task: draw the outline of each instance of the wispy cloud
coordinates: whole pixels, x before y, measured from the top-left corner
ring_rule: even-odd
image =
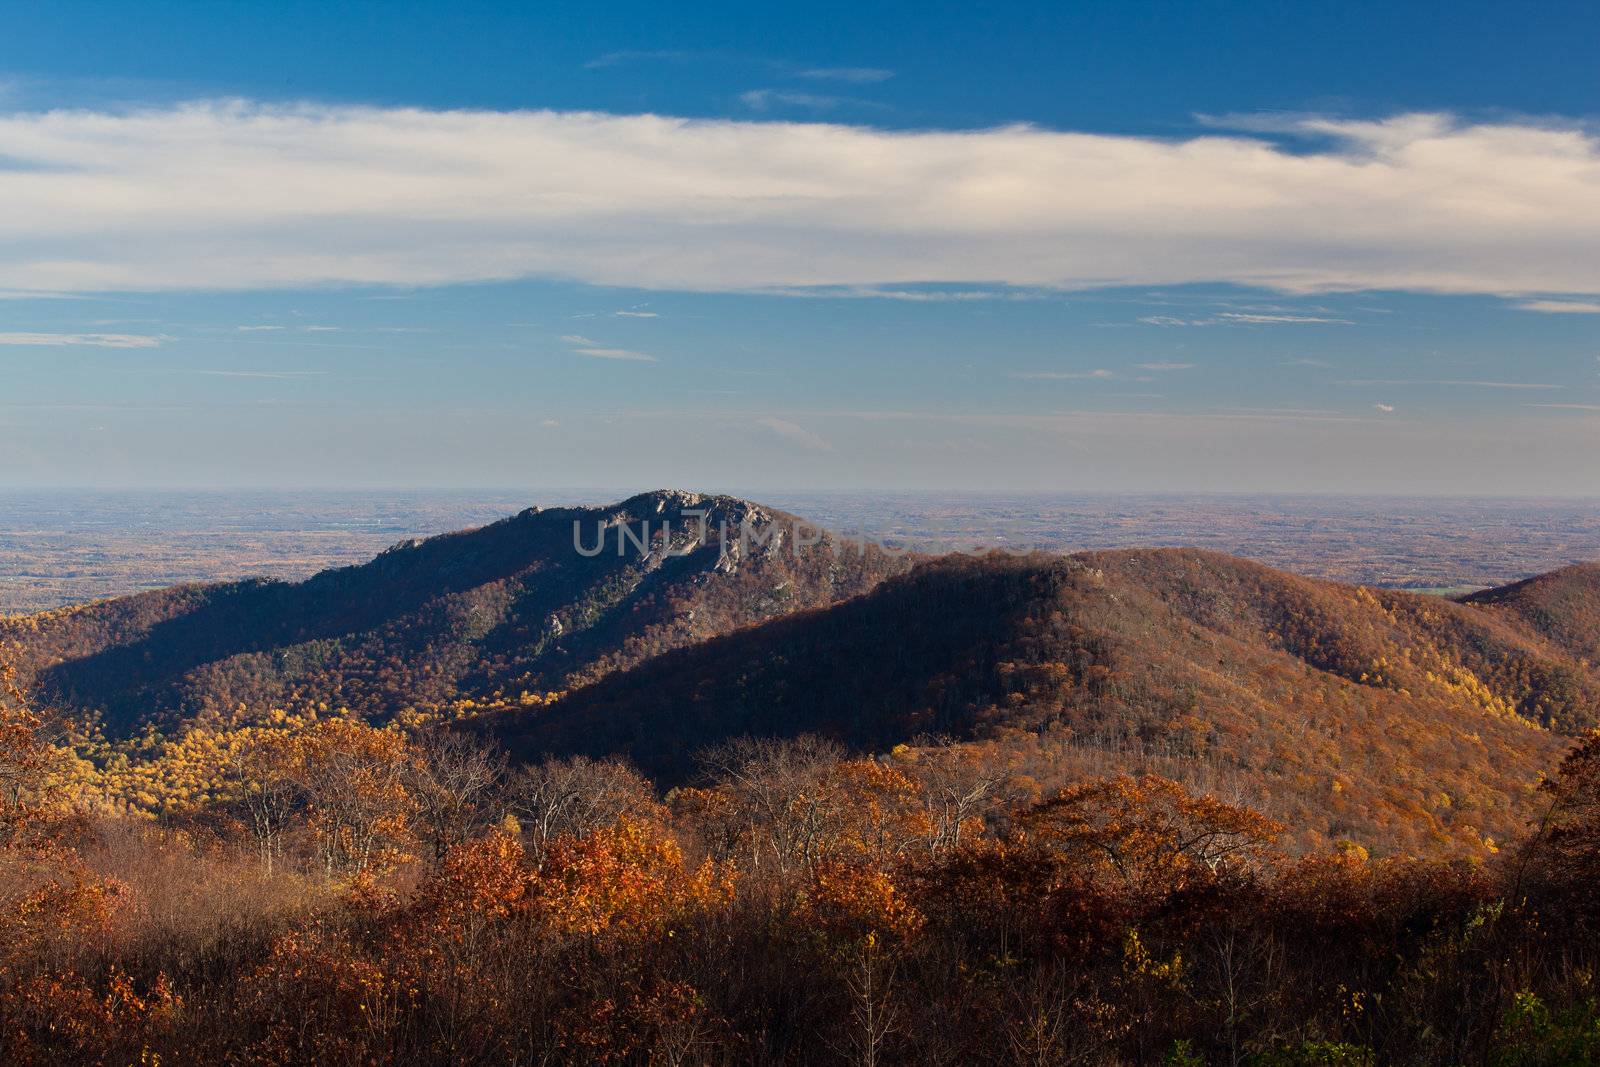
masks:
[[[764,88],[746,91],[739,95],[740,102],[753,111],[762,112],[781,107],[798,108],[823,111],[846,107],[884,108],[882,103],[854,98],[777,89]]]
[[[769,416],[756,419],[757,425],[772,432],[785,441],[813,451],[831,451],[833,446],[821,437],[796,423],[782,418]]]
[[[603,69],[635,62],[661,61],[668,62],[688,62],[702,57],[706,54],[689,51],[669,50],[623,50],[606,53],[584,63],[584,69]]]
[[[1297,314],[1224,313],[1218,313],[1217,318],[1229,322],[1251,325],[1272,324],[1317,324],[1354,325],[1353,320],[1333,317]]]
[[[1432,386],[1477,388],[1515,390],[1557,390],[1564,387],[1554,384],[1494,381],[1489,380],[1427,379],[1348,379],[1335,383],[1341,386],[1359,387],[1382,386]]]
[[[1059,372],[1055,371],[1037,372],[1021,372],[1010,375],[1012,378],[1026,380],[1108,380],[1116,378],[1116,374],[1108,369],[1099,368],[1087,371]]]
[[[1600,314],[1600,301],[1538,299],[1519,302],[1513,306],[1518,310],[1550,314]]]
[[[1375,403],[1372,407],[1381,413],[1388,414],[1396,412],[1396,407],[1392,405],[1383,403]]]
[[[1166,315],[1141,316],[1138,321],[1147,325],[1204,327],[1221,326],[1298,325],[1311,324],[1334,325],[1355,325],[1353,320],[1325,316],[1298,314],[1272,314],[1233,312],[1220,312],[1213,315],[1197,318],[1188,318]]]
[[[270,332],[283,331],[285,327],[278,325],[240,325],[236,327],[236,332]]]
[[[76,294],[61,293],[42,291],[22,291],[0,290],[0,301],[47,300],[79,299]]]
[[[576,353],[587,357],[611,360],[654,363],[659,361],[656,357],[642,352],[621,348],[606,346],[599,342],[580,335],[565,335],[560,339],[572,347]]]
[[[821,285],[811,286],[769,287],[755,291],[760,295],[807,299],[879,299],[909,302],[957,302],[1002,301],[1019,302],[1045,299],[1053,294],[1039,290],[983,289],[970,289],[958,290],[933,288],[913,289],[872,286],[842,286]]]
[[[658,362],[657,357],[637,351],[619,348],[603,347],[581,347],[574,350],[579,354],[593,358],[639,362]]]
[[[659,317],[658,313],[652,311],[642,310],[619,310],[612,313],[614,317],[647,319]]]
[[[1326,361],[1309,357],[1297,357],[1284,361],[1283,365],[1288,366],[1314,368],[1331,368],[1333,364]]]
[[[1194,368],[1195,364],[1191,362],[1159,361],[1138,363],[1134,366],[1140,369],[1161,372],[1185,370]]]
[[[1578,124],[1406,114],[1368,122],[1293,116],[1284,128],[1317,140],[1285,147],[1280,133],[1218,132],[1178,140],[1013,126],[972,131],[894,131],[835,123],[709,120],[586,112],[438,110],[213,102],[122,111],[62,110],[0,114],[0,141],[19,165],[0,171],[0,291],[70,293],[176,289],[244,289],[351,284],[418,286],[545,276],[603,285],[702,291],[776,290],[828,286],[909,289],[903,279],[946,285],[1055,289],[1220,282],[1302,292],[1378,289],[1527,296],[1527,302],[1592,303],[1600,279],[1600,138]],[[1210,316],[1212,326],[1343,325],[1335,316],[1234,310]],[[752,105],[825,107],[841,98],[756,88]],[[613,53],[590,65],[605,65],[664,53]],[[1207,322],[1177,315],[1163,325]]]
[[[883,82],[895,76],[893,71],[881,68],[855,67],[833,68],[819,67],[797,71],[800,77],[815,80],[862,84]]]
[[[56,333],[9,332],[0,334],[0,346],[82,346],[121,349],[138,349],[159,347],[166,338],[148,335],[93,333]]]
[[[1532,403],[1523,405],[1527,407],[1594,412],[1600,412],[1600,404],[1566,403]]]
[[[780,77],[855,84],[869,84],[882,82],[894,77],[894,72],[885,68],[809,66],[788,60],[753,54],[707,50],[685,50],[658,49],[654,50],[622,50],[609,52],[583,63],[584,69],[598,70],[638,63],[697,64],[722,64],[758,69]]]

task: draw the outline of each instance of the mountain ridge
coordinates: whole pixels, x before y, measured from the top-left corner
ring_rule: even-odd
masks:
[[[38,696],[98,724],[113,741],[150,730],[228,729],[277,709],[353,714],[377,723],[462,718],[525,761],[573,754],[628,757],[666,786],[693,780],[700,748],[743,735],[823,734],[870,755],[944,736],[1040,790],[1090,774],[1157,770],[1201,788],[1230,790],[1300,830],[1307,848],[1345,837],[1397,852],[1482,856],[1526,819],[1535,782],[1573,736],[1595,725],[1600,679],[1583,649],[1600,617],[1586,613],[1599,569],[1574,568],[1457,601],[1307,578],[1220,553],[1173,548],[1053,554],[922,557],[840,539],[790,514],[733,497],[661,489],[603,507],[529,508],[487,526],[398,543],[364,564],[322,572],[300,583],[260,581],[184,586],[0,622],[0,643],[17,646],[24,679]]]
[[[1174,776],[1247,782],[1253,804],[1323,840],[1351,837],[1400,851],[1482,854],[1519,829],[1531,806],[1533,784],[1600,705],[1600,680],[1548,641],[1463,605],[1424,596],[1318,582],[1214,553],[1163,549],[1034,556],[946,557],[925,562],[852,600],[724,635],[606,676],[547,709],[505,709],[479,725],[523,760],[559,755],[624,755],[666,784],[693,780],[697,749],[731,736],[818,733],[871,753],[930,734],[952,736],[1033,779],[1059,785],[1079,774],[1159,769]]]
[[[660,489],[605,507],[530,508],[487,526],[398,543],[365,564],[329,570],[297,583],[263,580],[179,587],[0,621],[0,640],[20,646],[23,674],[47,700],[102,713],[115,731],[202,715],[225,715],[239,703],[306,701],[346,706],[367,717],[383,718],[417,702],[444,702],[460,680],[484,694],[514,683],[548,691],[723,629],[858,592],[910,561],[821,533],[814,544],[784,544],[786,532],[817,529],[792,515],[732,497]]]

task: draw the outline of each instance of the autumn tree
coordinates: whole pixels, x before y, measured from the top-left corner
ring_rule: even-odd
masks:
[[[0,847],[9,847],[22,841],[40,815],[51,753],[43,735],[44,721],[31,707],[19,683],[16,669],[0,648]]]
[[[294,772],[307,800],[308,821],[320,860],[329,872],[357,873],[392,865],[405,857],[413,837],[414,800],[405,788],[407,744],[403,735],[346,719],[323,720],[297,737]]]
[[[1284,827],[1259,813],[1206,796],[1193,796],[1178,783],[1149,773],[1141,777],[1120,776],[1085,783],[1062,791],[1022,815],[1019,822],[1030,835],[1063,854],[1069,861],[1090,871],[1109,873],[1130,885],[1159,888],[1196,872],[1213,873],[1260,859]]]
[[[708,795],[689,793],[681,807],[691,808],[711,822],[709,836],[739,853],[749,870],[768,873],[783,882],[798,874],[812,875],[825,860],[886,861],[927,832],[916,805],[916,784],[900,770],[869,760],[850,760],[836,743],[805,734],[795,739],[738,738],[703,752],[702,765],[715,787]]]
[[[352,720],[328,719],[292,733],[268,735],[248,746],[235,762],[235,773],[241,776],[236,803],[269,868],[280,853],[286,836],[294,830],[304,831],[318,864],[331,874],[350,874],[388,867],[405,858],[414,839],[415,801],[407,786],[411,753],[403,735]]]
[[[1566,755],[1554,776],[1546,780],[1541,787],[1548,800],[1546,812],[1530,845],[1533,855],[1560,878],[1590,882],[1600,874],[1600,730],[1589,735]]]

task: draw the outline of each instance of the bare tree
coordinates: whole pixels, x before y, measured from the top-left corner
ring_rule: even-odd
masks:
[[[1010,775],[978,753],[954,743],[947,736],[918,739],[920,748],[910,773],[919,784],[923,806],[928,822],[928,848],[935,855],[941,855],[959,846],[964,835],[989,807],[996,790]]]
[[[552,759],[514,772],[506,788],[511,812],[519,819],[535,853],[541,852],[550,840],[559,835],[583,836],[593,830],[612,825],[625,813],[650,811],[656,806],[653,786],[629,765],[617,760],[597,761],[581,756],[568,759]]]
[[[284,835],[308,803],[305,791],[286,760],[281,737],[243,747],[235,752],[230,760],[230,770],[239,783],[239,795],[233,805],[255,842],[262,861],[269,875],[274,871],[283,845]]]
[[[896,963],[871,936],[853,948],[844,983],[849,1005],[849,1025],[842,1028],[836,1047],[848,1061],[861,1067],[878,1067],[885,1059],[885,1047],[891,1034],[895,1033],[899,1025],[899,1013],[893,996],[896,976]]]
[[[411,758],[404,766],[403,783],[415,808],[414,827],[436,865],[452,847],[469,841],[502,819],[509,809],[503,788],[506,780],[506,757],[471,735],[449,730],[434,730],[414,738],[410,747]]]
[[[842,748],[834,742],[808,734],[793,738],[734,738],[701,753],[702,769],[730,796],[753,870],[769,869],[782,878],[813,867],[821,857],[822,846],[838,822],[839,809],[844,798],[828,781],[845,757]]]

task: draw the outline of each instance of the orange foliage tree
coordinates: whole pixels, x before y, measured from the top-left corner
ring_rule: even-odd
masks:
[[[1097,780],[1067,789],[1025,813],[1019,820],[1026,831],[1087,870],[1109,873],[1131,885],[1153,886],[1168,885],[1195,872],[1216,873],[1226,868],[1260,860],[1284,827],[1258,812],[1205,796],[1193,796],[1178,783],[1149,773],[1139,778],[1127,776]]]
[[[1559,875],[1571,879],[1591,882],[1600,875],[1600,731],[1592,733],[1566,755],[1554,776],[1541,784],[1550,806],[1532,844],[1535,853]]]
[[[16,668],[0,654],[0,847],[9,847],[24,841],[36,824],[44,802],[43,792],[50,763],[50,749],[42,737],[43,721],[32,709],[18,682]]]
[[[411,755],[404,735],[347,719],[326,719],[295,733],[268,735],[257,741],[238,763],[237,769],[247,777],[241,784],[241,801],[248,823],[269,863],[278,850],[280,839],[294,822],[305,828],[316,861],[330,874],[351,875],[386,869],[408,858],[415,839],[415,800],[406,787]]]

